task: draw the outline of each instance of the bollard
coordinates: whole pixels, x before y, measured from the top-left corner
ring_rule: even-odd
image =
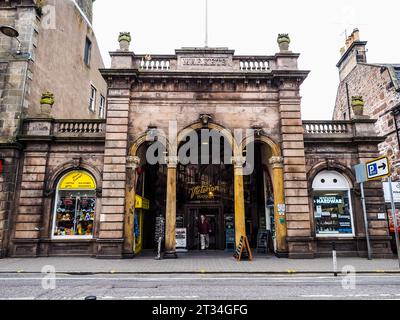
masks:
[[[337,267],[337,262],[336,247],[335,242],[332,242],[332,250],[333,266],[334,276],[336,277],[338,276]]]

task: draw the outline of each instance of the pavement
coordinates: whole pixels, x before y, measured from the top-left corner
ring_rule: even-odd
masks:
[[[200,252],[194,251],[192,252],[179,254],[179,258],[171,260],[155,260],[152,252],[143,253],[133,259],[106,260],[84,257],[56,257],[34,258],[12,258],[0,259],[0,273],[5,274],[22,273],[42,273],[44,266],[50,266],[58,274],[180,274],[184,273],[191,274],[216,274],[221,273],[238,274],[325,274],[334,272],[332,258],[321,258],[301,260],[280,258],[270,255],[257,254],[252,261],[236,261],[231,254],[221,251],[215,251]],[[400,274],[398,259],[375,259],[339,257],[337,261],[337,269],[339,273],[349,271],[357,273],[387,273]]]

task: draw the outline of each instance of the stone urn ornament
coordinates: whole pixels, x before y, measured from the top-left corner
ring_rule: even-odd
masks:
[[[120,50],[123,51],[129,51],[129,47],[132,39],[130,33],[131,32],[120,32],[118,39],[120,46]]]
[[[277,41],[280,49],[280,52],[285,52],[289,51],[289,46],[291,41],[289,35],[287,34],[279,34],[278,37]]]
[[[40,101],[41,107],[41,115],[48,117],[49,117],[52,110],[52,108],[55,102],[53,93],[47,91],[43,93]]]
[[[352,96],[351,100],[352,100],[351,104],[353,112],[355,116],[362,116],[364,111],[364,107],[365,103],[362,96]]]

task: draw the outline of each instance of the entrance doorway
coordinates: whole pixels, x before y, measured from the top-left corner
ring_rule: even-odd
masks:
[[[185,225],[187,226],[188,234],[188,250],[196,250],[200,249],[200,242],[198,229],[198,225],[200,220],[200,216],[203,215],[205,216],[209,223],[211,228],[211,232],[209,236],[209,249],[214,250],[223,250],[224,236],[222,213],[222,206],[218,205],[189,205],[185,206]]]

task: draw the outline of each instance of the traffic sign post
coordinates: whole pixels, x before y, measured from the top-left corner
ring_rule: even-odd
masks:
[[[371,253],[369,240],[368,223],[366,211],[364,190],[363,186],[364,182],[383,178],[388,177],[389,184],[389,188],[391,203],[391,208],[395,232],[396,243],[399,262],[399,268],[400,266],[400,248],[398,227],[396,215],[395,210],[395,206],[392,187],[392,180],[390,174],[390,168],[389,159],[386,157],[380,157],[364,164],[360,164],[354,167],[356,174],[357,182],[360,183],[361,193],[364,215],[367,242],[368,252],[368,258],[371,259]]]
[[[356,173],[356,177],[357,181],[360,185],[361,193],[361,200],[362,204],[363,212],[365,227],[366,241],[367,245],[368,259],[371,260],[372,258],[372,253],[370,244],[369,233],[368,218],[366,208],[365,198],[364,187],[364,182],[366,182],[367,181],[366,168],[365,164],[359,164],[354,167],[354,169]]]

